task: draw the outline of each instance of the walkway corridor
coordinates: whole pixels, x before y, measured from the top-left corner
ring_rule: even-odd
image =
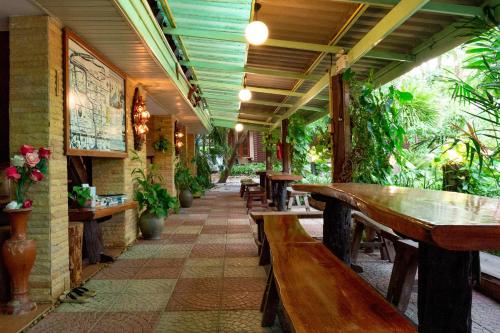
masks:
[[[195,200],[192,208],[183,210],[180,215],[172,215],[167,219],[163,239],[156,241],[139,241],[120,256],[116,262],[101,271],[84,286],[97,291],[97,295],[86,304],[62,304],[28,332],[69,332],[73,333],[82,332],[160,332],[177,333],[230,332],[235,333],[254,332],[270,332],[279,330],[265,330],[261,328],[259,307],[265,285],[265,270],[257,264],[257,250],[242,199],[237,195],[238,187],[228,185],[208,192],[203,198]]]

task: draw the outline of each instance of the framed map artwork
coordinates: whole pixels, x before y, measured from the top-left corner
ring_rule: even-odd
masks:
[[[94,50],[88,46],[72,31],[65,29],[65,99],[65,149],[67,155],[106,157],[127,157],[126,127],[125,74],[108,62]]]

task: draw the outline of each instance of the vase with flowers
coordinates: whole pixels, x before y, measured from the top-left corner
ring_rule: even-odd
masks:
[[[48,165],[48,161],[51,155],[51,150],[42,147],[38,149],[28,145],[22,145],[18,154],[14,155],[11,159],[11,164],[5,171],[5,177],[13,183],[15,199],[8,204],[4,210],[8,216],[10,224],[10,238],[4,242],[2,249],[3,259],[11,280],[11,299],[3,309],[4,313],[18,315],[32,311],[36,308],[36,304],[29,299],[28,290],[28,279],[36,257],[36,249],[34,240],[27,239],[27,222],[32,209],[33,201],[27,197],[28,192],[31,186],[42,181],[47,173]]]

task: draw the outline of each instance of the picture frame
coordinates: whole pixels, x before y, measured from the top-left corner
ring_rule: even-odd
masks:
[[[70,29],[64,28],[64,70],[65,85],[64,108],[65,140],[65,153],[69,156],[84,156],[118,158],[124,158],[128,157],[127,129],[126,80],[126,74],[114,65],[97,51],[91,47]]]

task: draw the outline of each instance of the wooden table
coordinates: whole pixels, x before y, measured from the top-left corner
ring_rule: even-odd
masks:
[[[302,180],[302,176],[284,173],[273,172],[267,176],[271,183],[271,187],[272,199],[278,211],[286,211],[287,209],[286,205],[287,197],[287,188],[291,182]]]
[[[100,262],[101,258],[100,258],[104,248],[102,237],[98,222],[102,222],[114,215],[128,210],[137,208],[137,202],[133,201],[128,201],[122,204],[107,207],[87,208],[69,209],[69,222],[84,222],[84,230],[83,241],[89,260],[89,264],[94,264]]]
[[[260,185],[263,189],[264,188],[266,187],[266,178],[268,173],[272,171],[265,170],[261,170],[263,171],[257,171],[256,174],[259,175],[259,179]]]
[[[500,250],[500,200],[496,199],[451,192],[425,190],[366,184],[339,183],[330,185],[317,185],[299,184],[292,186],[297,190],[310,192],[318,199],[326,202],[324,214],[324,230],[323,241],[330,251],[349,264],[350,208],[357,209],[396,232],[419,242],[418,318],[419,322],[419,332],[471,332],[472,275],[471,271],[472,251],[487,250]]]

